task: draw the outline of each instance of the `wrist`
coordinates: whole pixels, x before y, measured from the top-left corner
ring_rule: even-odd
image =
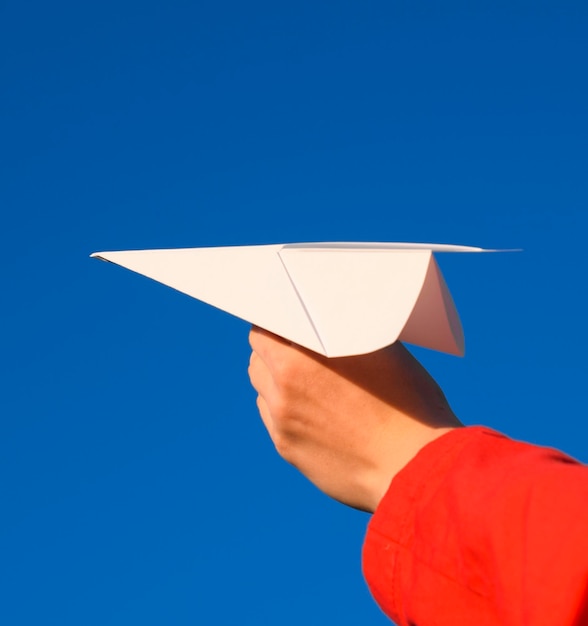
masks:
[[[379,457],[380,461],[376,470],[370,478],[370,483],[366,492],[366,505],[365,510],[372,513],[376,510],[380,502],[388,490],[395,476],[409,464],[425,446],[446,434],[462,426],[455,417],[454,422],[445,426],[432,427],[421,424],[415,425],[408,432],[387,441],[383,441]]]

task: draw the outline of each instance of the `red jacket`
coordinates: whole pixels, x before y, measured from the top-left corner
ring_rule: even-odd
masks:
[[[365,576],[374,597],[386,614],[401,626],[571,626],[588,625],[588,468],[557,451],[514,441],[485,428],[472,427],[454,430],[429,444],[396,476],[370,522],[364,546],[363,563]]]

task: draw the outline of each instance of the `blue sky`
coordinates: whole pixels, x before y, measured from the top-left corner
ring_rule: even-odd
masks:
[[[247,377],[247,324],[143,278],[87,258],[95,250],[333,240],[424,241],[523,249],[521,253],[438,257],[461,314],[468,348],[463,360],[415,348],[415,352],[441,384],[460,418],[467,424],[486,424],[515,437],[560,448],[588,462],[585,393],[587,335],[585,317],[588,169],[587,6],[585,2],[483,3],[336,2],[64,2],[0,2],[0,206],[3,228],[0,430],[0,550],[1,622],[12,625],[235,624],[389,624],[371,600],[360,573],[360,549],[368,516],[328,500],[277,456],[260,423]]]

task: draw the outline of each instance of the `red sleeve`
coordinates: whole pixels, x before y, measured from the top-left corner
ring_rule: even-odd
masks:
[[[485,428],[469,427],[454,430],[426,446],[394,479],[369,524],[363,552],[364,573],[372,594],[384,612],[400,626],[588,626],[588,468],[557,451],[514,441]]]

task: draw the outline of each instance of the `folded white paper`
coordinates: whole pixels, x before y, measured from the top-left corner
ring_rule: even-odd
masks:
[[[398,340],[457,355],[465,353],[463,331],[454,303],[432,252],[482,252],[481,248],[436,244],[382,243],[309,243],[246,246],[101,252],[90,255],[119,265],[146,276],[328,357],[339,357],[369,353],[391,344]]]

